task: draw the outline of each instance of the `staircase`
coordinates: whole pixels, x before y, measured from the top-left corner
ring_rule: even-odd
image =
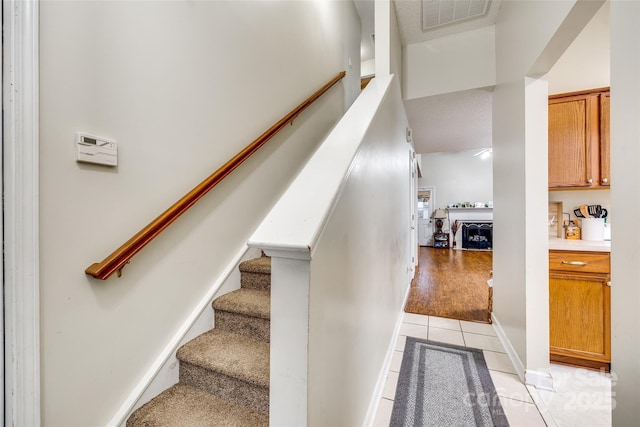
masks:
[[[269,360],[271,260],[267,256],[242,262],[239,267],[241,272],[241,288],[217,298],[212,303],[215,316],[215,328],[187,343],[176,352],[180,362],[179,382],[156,397],[134,412],[127,421],[126,427],[195,426],[267,426],[269,410]]]

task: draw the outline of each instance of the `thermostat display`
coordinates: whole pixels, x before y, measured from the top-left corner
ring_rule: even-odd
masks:
[[[117,144],[115,140],[79,132],[76,135],[77,159],[78,162],[82,162],[98,164],[110,166],[117,166]]]

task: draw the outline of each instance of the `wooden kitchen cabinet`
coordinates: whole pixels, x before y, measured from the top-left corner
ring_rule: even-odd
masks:
[[[609,371],[611,358],[610,335],[610,255],[605,252],[587,252],[551,250],[549,254],[550,354],[550,361],[578,366]]]
[[[600,150],[600,185],[605,187],[610,185],[611,180],[610,167],[610,92],[601,93],[600,102],[600,136],[599,140]]]
[[[593,91],[579,92],[551,96],[549,100],[548,125],[549,189],[583,189],[596,188],[609,185],[610,179],[608,174],[609,166],[609,116],[608,89],[598,89]]]

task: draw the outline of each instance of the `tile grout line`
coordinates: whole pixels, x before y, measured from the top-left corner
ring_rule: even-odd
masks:
[[[475,332],[465,331],[464,330],[461,332],[468,334],[480,335],[490,337],[497,337],[496,335],[492,335],[480,333]]]
[[[422,326],[427,328],[427,339],[430,339],[431,335],[431,327],[441,330],[446,330],[452,332],[461,332],[464,347],[470,348],[466,341],[465,333],[471,335],[475,335],[488,338],[499,338],[495,335],[487,335],[482,333],[472,332],[462,330],[462,324],[458,321],[460,328],[459,330],[443,328],[431,325],[430,316],[427,321],[427,325],[417,324],[406,322],[417,326]],[[535,410],[539,415],[543,422],[546,424],[546,419],[542,414],[539,407],[531,393],[527,388],[527,393],[532,401],[530,401],[504,396],[498,396],[502,399],[504,399],[509,402],[513,402],[519,405],[531,405],[530,408],[535,408]],[[502,347],[502,351],[493,349],[488,349],[480,348],[480,350],[497,354],[506,354],[505,350]],[[518,375],[508,371],[497,369],[487,369],[491,371],[509,375]],[[394,400],[384,397],[380,398],[394,403]],[[396,349],[404,355],[404,348],[402,351]],[[405,335],[408,337],[413,335]]]

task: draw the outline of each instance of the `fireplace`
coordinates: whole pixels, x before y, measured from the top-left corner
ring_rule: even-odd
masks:
[[[462,249],[488,250],[492,250],[493,224],[492,222],[473,221],[475,222],[462,222]]]

